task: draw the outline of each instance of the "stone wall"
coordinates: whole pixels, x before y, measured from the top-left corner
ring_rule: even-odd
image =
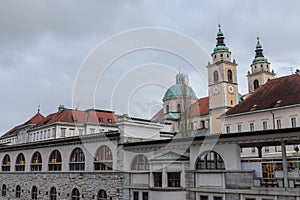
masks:
[[[251,189],[253,185],[254,173],[255,172],[249,171],[244,171],[246,172],[238,171],[233,171],[231,172],[229,171],[225,173],[225,187],[228,189]]]
[[[102,189],[106,191],[109,199],[115,200],[128,199],[128,194],[123,194],[123,190],[124,182],[128,182],[128,175],[121,173],[113,172],[109,172],[89,173],[85,172],[81,173],[77,172],[78,173],[9,173],[5,173],[1,174],[0,179],[0,186],[2,190],[2,184],[6,184],[7,188],[7,194],[5,198],[1,196],[1,200],[16,199],[15,196],[16,186],[19,185],[21,186],[21,199],[31,199],[31,190],[33,186],[36,186],[38,190],[38,199],[49,199],[50,189],[51,187],[55,187],[57,191],[58,197],[57,199],[64,200],[71,200],[71,193],[74,188],[76,188],[80,191],[81,199],[88,200],[96,199],[98,191]]]

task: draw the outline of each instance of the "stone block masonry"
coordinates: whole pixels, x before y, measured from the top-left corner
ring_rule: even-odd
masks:
[[[7,188],[6,192],[6,196],[1,196],[0,199],[2,200],[27,199],[25,200],[31,199],[31,191],[33,186],[36,186],[38,191],[38,199],[46,200],[50,199],[50,191],[51,187],[55,187],[57,192],[57,199],[64,200],[71,200],[72,191],[75,187],[79,190],[81,198],[80,199],[88,200],[97,199],[97,195],[99,190],[105,190],[109,199],[115,200],[119,200],[126,199],[127,194],[123,194],[123,188],[124,182],[128,177],[127,175],[122,173],[116,172],[72,172],[60,172],[62,173],[57,172],[53,173],[2,173],[0,177],[0,184],[1,190],[4,183]],[[16,198],[16,186],[20,184],[21,190],[21,198]],[[2,190],[0,194],[2,195]]]

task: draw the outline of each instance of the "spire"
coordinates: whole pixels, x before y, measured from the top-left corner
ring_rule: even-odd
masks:
[[[256,52],[255,58],[260,57],[264,57],[263,53],[263,49],[261,44],[260,43],[260,39],[258,33],[257,36],[257,43],[255,52]]]
[[[227,51],[229,50],[228,47],[227,48],[224,42],[224,35],[221,29],[221,24],[219,19],[218,25],[218,29],[217,38],[216,37],[217,42],[216,46],[214,50],[215,54],[217,52],[223,51]]]

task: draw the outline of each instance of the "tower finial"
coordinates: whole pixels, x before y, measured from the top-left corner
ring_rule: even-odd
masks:
[[[38,105],[38,113],[40,113],[40,105]]]
[[[219,30],[221,27],[221,25],[220,18],[218,18],[218,24]]]
[[[258,32],[257,33],[257,40],[258,42],[260,38]]]

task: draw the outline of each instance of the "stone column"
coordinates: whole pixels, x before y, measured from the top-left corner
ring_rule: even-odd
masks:
[[[288,186],[288,171],[287,160],[286,149],[286,145],[284,141],[282,142],[281,143],[282,159],[283,165],[284,181],[284,187],[287,188]]]

